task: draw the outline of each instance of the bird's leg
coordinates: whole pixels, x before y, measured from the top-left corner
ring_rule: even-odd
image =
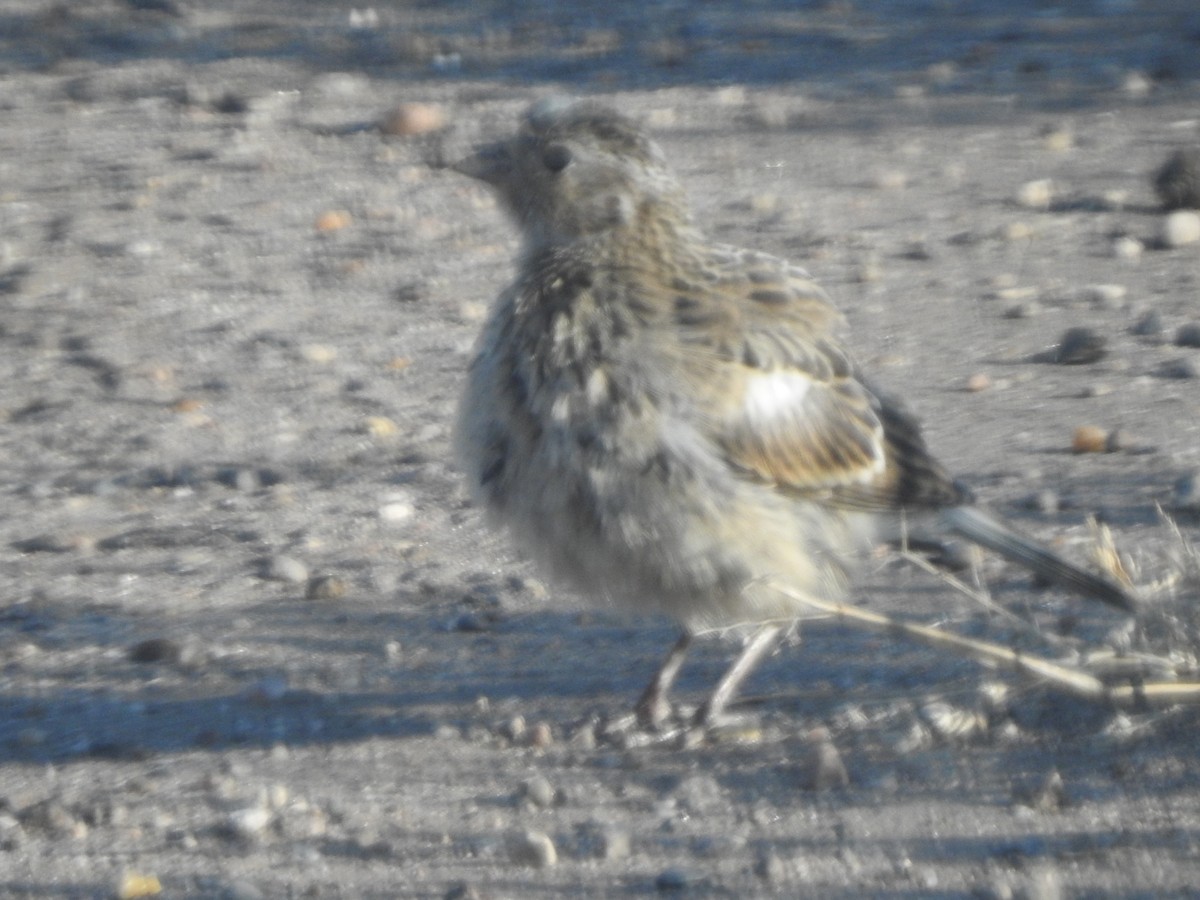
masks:
[[[656,729],[670,716],[670,704],[667,695],[678,674],[693,639],[692,634],[685,630],[660,665],[641,696],[635,708],[638,724],[645,729]]]
[[[713,691],[695,715],[694,724],[700,727],[709,727],[717,723],[723,713],[725,708],[735,695],[742,683],[768,652],[772,650],[777,643],[783,628],[780,624],[765,624],[753,635],[743,648],[741,653],[723,675]]]

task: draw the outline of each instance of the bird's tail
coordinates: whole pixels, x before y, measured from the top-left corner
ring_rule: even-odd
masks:
[[[960,506],[944,511],[944,520],[949,528],[963,537],[1026,567],[1047,580],[1129,612],[1137,612],[1138,602],[1134,595],[1110,579],[1085,571],[1043,547],[1020,535],[976,507]]]

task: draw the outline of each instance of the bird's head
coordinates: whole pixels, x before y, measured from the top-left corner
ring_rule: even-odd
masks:
[[[521,229],[528,248],[542,248],[565,244],[632,226],[643,216],[668,213],[685,218],[682,192],[657,145],[630,119],[596,101],[550,98],[535,103],[524,116],[516,136],[483,147],[451,168],[491,185]]]

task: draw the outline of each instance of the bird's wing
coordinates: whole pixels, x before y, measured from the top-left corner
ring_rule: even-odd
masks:
[[[929,455],[915,420],[893,401],[872,390],[859,376],[856,366],[835,333],[843,319],[822,289],[803,271],[767,254],[713,247],[701,269],[706,275],[689,285],[675,284],[674,325],[692,351],[689,358],[703,360],[708,370],[697,377],[713,377],[720,386],[718,407],[706,412],[710,437],[721,447],[732,467],[786,490],[848,508],[872,510],[912,506],[939,507],[964,502],[964,493]]]

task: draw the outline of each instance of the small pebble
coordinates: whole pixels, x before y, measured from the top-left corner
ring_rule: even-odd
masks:
[[[416,506],[411,496],[405,492],[394,492],[387,494],[384,498],[384,502],[380,508],[379,515],[382,521],[391,525],[397,525],[410,521],[416,514]]]
[[[855,277],[858,282],[866,284],[874,283],[880,281],[884,276],[884,272],[880,261],[875,256],[868,256],[862,260],[856,273]]]
[[[465,323],[473,323],[482,321],[487,315],[489,308],[487,304],[478,301],[468,300],[460,304],[458,308],[460,316]]]
[[[528,743],[531,748],[544,749],[551,746],[554,742],[552,726],[546,722],[538,722],[531,727],[528,732]]]
[[[1149,310],[1139,317],[1130,330],[1134,335],[1145,337],[1153,337],[1160,336],[1166,330],[1161,314],[1156,310]]]
[[[454,52],[448,53],[439,53],[435,54],[430,62],[430,66],[434,71],[442,74],[458,72],[462,66],[462,53]]]
[[[128,655],[130,661],[141,664],[160,663],[178,663],[184,653],[180,644],[168,638],[159,637],[147,639],[137,643],[129,648]]]
[[[1048,862],[1037,866],[1025,877],[1025,889],[1021,895],[1028,900],[1063,900],[1063,892],[1062,879],[1058,873],[1058,869]],[[1038,857],[1047,855],[1043,853]]]
[[[1113,243],[1112,248],[1113,255],[1117,258],[1132,261],[1140,259],[1144,249],[1142,242],[1134,238],[1127,236],[1116,239]]]
[[[1077,427],[1073,433],[1071,446],[1074,454],[1106,452],[1107,447],[1107,433],[1102,429],[1095,426],[1086,425]]]
[[[227,820],[227,826],[230,834],[240,839],[250,841],[255,840],[260,837],[270,823],[272,814],[266,809],[258,806],[234,811]]]
[[[429,133],[444,128],[447,123],[446,116],[440,107],[434,105],[415,103],[402,103],[383,116],[379,126],[383,134],[394,136],[405,137]]]
[[[668,868],[660,873],[655,880],[655,890],[662,892],[682,890],[688,887],[692,880],[686,872],[677,868]]]
[[[556,804],[557,794],[552,784],[544,776],[536,775],[521,784],[520,795],[528,800],[537,807],[548,808]]]
[[[218,473],[217,480],[229,487],[240,492],[251,493],[258,491],[262,486],[262,481],[259,474],[255,469],[243,467],[221,469]]]
[[[992,387],[992,382],[989,376],[983,373],[975,373],[968,378],[965,384],[965,390],[972,393],[985,391]]]
[[[122,874],[114,894],[120,900],[140,900],[140,898],[155,897],[161,895],[162,887],[159,879],[155,876],[132,871],[127,871]]]
[[[1129,450],[1132,445],[1132,440],[1128,432],[1123,429],[1118,428],[1110,431],[1106,438],[1105,451],[1111,453],[1125,451]]]
[[[1162,243],[1169,248],[1176,248],[1200,242],[1200,213],[1190,210],[1179,209],[1169,213],[1163,223],[1161,234]]]
[[[515,862],[531,866],[535,868],[548,868],[557,864],[557,853],[554,843],[547,834],[537,831],[527,831],[513,839],[510,845],[510,855]]]
[[[1183,347],[1200,348],[1200,322],[1187,323],[1179,327],[1175,336],[1175,345]]]
[[[1049,208],[1053,198],[1053,182],[1048,179],[1040,179],[1025,183],[1017,191],[1016,200],[1019,205],[1029,209],[1044,210]]]
[[[926,67],[925,72],[931,83],[941,85],[947,85],[953,83],[958,76],[959,69],[956,63],[945,59],[944,61],[933,63]]]
[[[1049,150],[1055,152],[1064,152],[1074,147],[1074,135],[1072,129],[1066,125],[1046,126],[1041,133],[1044,146]]]
[[[1175,483],[1171,503],[1172,509],[1182,512],[1200,513],[1200,470],[1182,476]]]
[[[387,438],[394,437],[400,433],[400,426],[386,416],[367,416],[363,421],[363,431],[375,438]]]
[[[1097,211],[1122,211],[1129,204],[1130,194],[1129,190],[1118,188],[1112,188],[1103,191],[1097,199]]]
[[[596,723],[592,722],[585,722],[578,727],[567,739],[570,746],[585,751],[590,751],[595,749],[597,745]]]
[[[1042,312],[1042,307],[1037,301],[1029,300],[1014,305],[1006,309],[1004,314],[1007,319],[1024,319],[1036,317]]]
[[[319,232],[330,232],[342,230],[350,226],[353,221],[352,215],[347,210],[329,210],[319,214],[314,223],[314,228]]]
[[[617,828],[605,828],[600,834],[597,846],[598,853],[603,860],[619,860],[628,858],[631,854],[631,839],[628,832]]]
[[[1036,298],[1038,294],[1038,288],[1031,286],[1003,285],[997,287],[991,295],[994,299],[1006,301],[1024,301]]]
[[[934,249],[928,240],[923,239],[920,239],[909,242],[901,255],[907,259],[917,261],[929,261],[934,259],[936,254]]]
[[[1123,308],[1129,290],[1124,285],[1116,284],[1098,284],[1089,286],[1083,292],[1085,300],[1096,308],[1112,310]]]
[[[1200,378],[1200,362],[1192,357],[1186,357],[1165,362],[1160,368],[1159,373],[1162,377],[1185,380]]]
[[[1141,71],[1131,70],[1124,75],[1121,84],[1121,90],[1132,98],[1145,98],[1153,90],[1153,82],[1151,78]]]
[[[1050,489],[1044,489],[1029,497],[1026,505],[1044,515],[1052,515],[1059,512],[1062,504],[1060,498],[1056,492]]]
[[[391,295],[396,301],[403,303],[413,303],[422,300],[428,295],[429,291],[428,285],[421,281],[406,281],[394,288]]]
[[[1200,209],[1200,148],[1179,150],[1172,154],[1156,175],[1154,182],[1155,191],[1167,210],[1187,208]]]
[[[518,714],[514,716],[501,725],[498,732],[504,737],[511,741],[516,742],[521,740],[524,736],[526,732],[526,723],[524,717]]]
[[[366,76],[358,73],[341,71],[323,72],[315,77],[309,87],[310,91],[316,95],[333,100],[345,100],[365,93],[371,90],[371,83]]]
[[[781,203],[781,199],[778,194],[767,192],[760,192],[751,196],[749,200],[749,207],[752,212],[761,215],[770,215],[779,211]]]
[[[300,347],[299,351],[302,358],[311,363],[322,365],[328,364],[334,361],[337,357],[337,349],[328,345],[313,343],[308,343]]]
[[[1077,365],[1094,363],[1104,358],[1106,354],[1106,339],[1093,329],[1085,327],[1071,327],[1060,338],[1055,357],[1056,362],[1066,365]]]
[[[801,784],[804,789],[818,792],[849,786],[849,776],[839,752],[826,733],[821,733],[811,747],[801,775]]]
[[[754,870],[756,875],[764,881],[777,883],[783,880],[786,874],[786,866],[777,854],[769,852],[759,857],[755,864]]]
[[[346,582],[334,575],[315,575],[308,580],[308,586],[304,591],[304,599],[309,600],[335,600],[346,595]]]
[[[1026,241],[1032,238],[1035,234],[1034,228],[1027,223],[1018,221],[1007,224],[1001,231],[1001,235],[1006,241],[1013,242]]]
[[[369,7],[365,9],[351,9],[348,14],[347,19],[348,25],[351,30],[363,30],[368,31],[379,27],[379,17],[378,12],[373,8]]]
[[[278,555],[268,560],[264,570],[264,577],[270,580],[275,580],[295,584],[304,583],[309,579],[309,573],[307,567],[301,562],[293,557],[285,555]]]
[[[158,255],[161,251],[161,246],[158,242],[147,239],[140,239],[128,243],[125,247],[125,252],[130,256],[143,259],[152,257]]]
[[[449,626],[450,630],[465,633],[479,633],[491,630],[495,621],[494,617],[486,613],[470,611],[462,614],[452,621]]]

